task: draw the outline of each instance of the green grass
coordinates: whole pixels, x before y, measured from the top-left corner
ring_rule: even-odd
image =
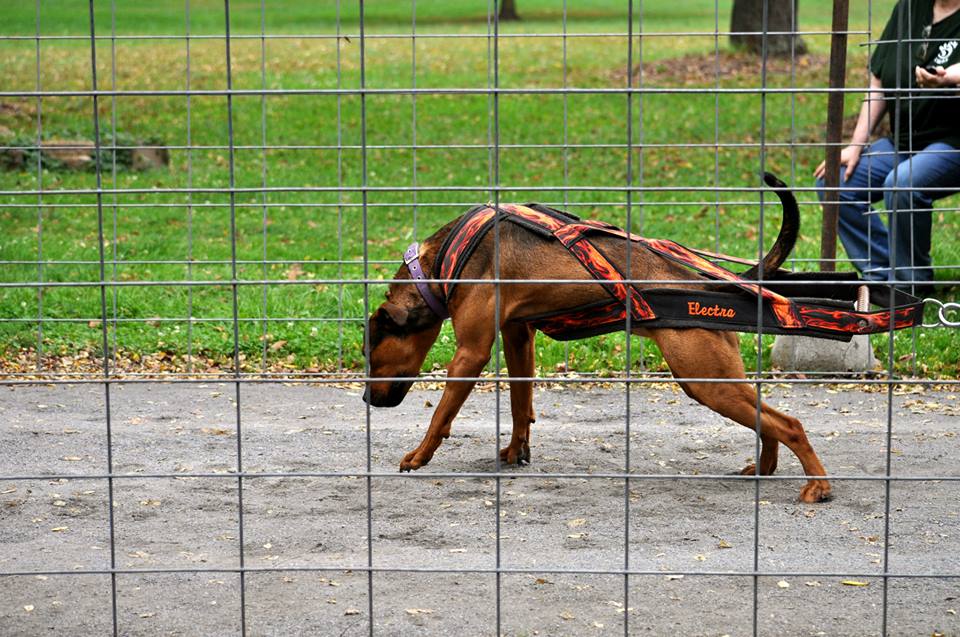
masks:
[[[368,97],[319,95],[236,96],[232,104],[236,146],[260,146],[265,117],[267,145],[359,146],[366,136],[367,151],[368,187],[472,187],[476,191],[432,192],[401,192],[369,192],[366,220],[361,206],[362,156],[360,149],[241,149],[234,152],[236,186],[260,188],[266,163],[266,186],[325,187],[333,191],[236,194],[236,258],[285,262],[238,266],[241,281],[308,279],[309,284],[241,285],[237,299],[240,318],[293,318],[264,325],[255,319],[241,323],[240,348],[250,362],[266,356],[309,368],[361,367],[359,323],[330,320],[364,316],[364,285],[329,281],[362,279],[364,253],[370,258],[369,277],[390,279],[403,248],[490,195],[488,137],[492,102],[484,95],[372,95]],[[798,187],[812,187],[811,170],[819,162],[826,97],[822,94],[657,94],[634,97],[631,106],[634,150],[634,183],[649,187],[756,187],[761,151],[755,147],[663,148],[655,144],[760,142],[762,122],[767,143],[803,142],[788,148],[768,146],[765,166]],[[625,225],[626,195],[617,192],[529,190],[562,185],[579,186],[620,187],[628,179],[625,149],[521,149],[516,144],[561,144],[565,134],[568,144],[625,143],[627,100],[623,95],[503,95],[499,100],[500,183],[511,188],[503,200],[601,204],[574,211]],[[104,234],[108,276],[124,281],[230,280],[230,200],[225,194],[127,194],[103,196]],[[107,169],[102,177],[107,188],[221,188],[230,183],[226,101],[221,95],[191,97],[189,139],[185,96],[125,96],[100,99],[100,127],[136,137],[216,148],[171,151],[171,168],[140,173]],[[230,286],[123,286],[106,294],[107,314],[128,320],[109,326],[110,341],[125,352],[226,357],[233,351],[233,302]],[[98,213],[93,196],[45,194],[41,218],[31,196],[0,197],[0,281],[95,281],[99,278]],[[634,232],[745,256],[758,254],[756,193],[664,191],[637,194],[631,214]],[[261,77],[261,42],[255,38],[232,42],[232,80],[236,88],[355,88],[361,83],[356,2],[342,8],[341,73],[337,74],[338,42],[332,39],[271,39],[266,42],[266,77]],[[65,354],[102,348],[100,290],[96,287],[36,288],[0,288],[0,353],[38,346],[37,318],[85,320],[42,323],[43,351]],[[98,41],[98,85],[116,89],[183,90],[188,60],[183,40]],[[637,10],[644,60],[671,60],[714,51],[713,36],[655,37],[656,32],[711,31],[717,24],[712,5],[681,6],[657,0]],[[488,39],[418,38],[416,46],[416,87],[487,87]],[[558,38],[504,38],[499,45],[499,81],[503,87],[561,87],[563,42]],[[587,88],[625,85],[626,39],[568,38],[567,85]],[[956,331],[940,329],[897,333],[894,353],[900,373],[913,373],[912,346],[917,346],[917,374],[954,378],[960,373]],[[568,355],[576,371],[613,372],[624,369],[624,336],[615,334],[564,345],[542,339],[539,363],[549,373]],[[81,90],[91,86],[88,40],[42,40],[40,86],[45,90]],[[365,43],[365,85],[371,88],[405,88],[413,83],[411,40],[372,38]],[[264,18],[268,34],[336,33],[336,6],[270,1]],[[417,3],[417,32],[487,34],[486,3]],[[91,98],[49,97],[41,102],[44,138],[93,138]],[[161,4],[122,3],[115,18],[117,34],[184,34],[186,22],[183,6],[160,10]],[[194,39],[189,46],[192,88],[225,89],[225,55],[223,39]],[[623,3],[594,1],[571,5],[568,29],[578,33],[622,32],[627,28]],[[0,43],[5,90],[36,90],[36,44],[30,40]],[[89,35],[86,2],[42,3],[41,32],[46,35]],[[520,0],[522,23],[501,25],[503,33],[561,31],[559,2]],[[411,3],[370,3],[365,24],[368,34],[410,33]],[[0,124],[18,137],[36,136],[36,99],[5,99]],[[960,264],[960,219],[939,212],[934,257],[937,263]],[[808,260],[818,256],[820,212],[812,192],[802,192],[803,234],[794,256]],[[223,33],[222,2],[191,2],[191,34]],[[43,171],[43,190],[93,188],[93,172]],[[232,33],[260,34],[260,2],[233,2]],[[33,6],[19,2],[5,15],[4,33],[30,36],[36,29]],[[801,27],[827,31],[831,4],[819,0],[802,6]],[[0,173],[0,190],[33,191],[42,185],[34,171]],[[827,71],[819,62],[797,70],[796,86],[823,87]],[[663,364],[652,346],[633,346],[634,364],[658,370]],[[865,55],[852,37],[850,85],[863,84]],[[444,365],[453,351],[452,334],[446,330],[426,366]],[[96,2],[97,34],[110,35],[110,2]],[[757,87],[758,76],[722,77],[722,86]],[[765,235],[774,236],[780,216],[773,206],[765,208]],[[808,46],[821,56],[829,50],[828,36],[807,36]],[[756,358],[756,337],[742,338],[748,368]],[[414,138],[419,145],[471,144],[477,149],[422,148],[412,152]],[[866,28],[865,8],[857,6],[850,17],[854,28]],[[370,305],[379,304],[384,286],[369,287]],[[728,27],[729,2],[720,4],[720,29]],[[769,86],[790,86],[790,77],[771,74]],[[658,76],[646,86],[684,85]],[[875,7],[874,31],[888,9]],[[874,343],[882,354],[888,341],[881,334]],[[847,111],[853,113],[859,96],[851,94]],[[191,264],[139,263],[189,259]],[[944,279],[960,276],[956,269],[939,272]],[[188,326],[186,315],[207,320]],[[35,263],[42,249],[42,273]]]

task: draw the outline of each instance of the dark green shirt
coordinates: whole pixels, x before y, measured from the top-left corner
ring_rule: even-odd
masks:
[[[882,43],[878,44],[871,58],[870,71],[879,78],[884,89],[919,89],[915,92],[885,92],[886,106],[889,114],[891,130],[899,133],[899,149],[917,151],[934,142],[944,142],[960,149],[960,100],[952,93],[930,93],[916,87],[915,66],[940,66],[947,67],[960,61],[960,10],[932,25],[934,0],[899,0],[881,36]],[[896,122],[898,93],[899,97],[899,122]]]

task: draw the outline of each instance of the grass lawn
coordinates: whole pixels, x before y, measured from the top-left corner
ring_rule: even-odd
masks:
[[[249,370],[276,365],[323,371],[362,370],[361,322],[366,306],[379,304],[385,286],[356,281],[391,277],[408,242],[424,238],[470,205],[492,199],[492,113],[497,114],[501,200],[540,201],[622,225],[627,223],[627,157],[628,113],[631,119],[633,185],[651,189],[633,194],[629,213],[634,232],[747,257],[759,253],[760,195],[751,191],[668,190],[672,188],[755,188],[761,163],[799,189],[804,224],[794,267],[810,270],[819,251],[820,215],[810,173],[821,158],[826,96],[823,92],[709,92],[702,92],[529,94],[504,93],[496,103],[483,93],[355,94],[238,95],[232,99],[234,148],[231,154],[226,99],[223,95],[135,95],[99,98],[100,131],[170,144],[170,167],[137,173],[104,163],[104,188],[149,190],[226,188],[233,163],[236,187],[278,189],[236,193],[232,233],[230,195],[220,192],[150,192],[105,194],[102,203],[106,277],[123,282],[230,281],[233,244],[238,261],[239,291],[240,347]],[[353,89],[363,83],[371,89],[486,89],[491,71],[485,2],[416,2],[418,38],[376,36],[411,33],[411,3],[380,2],[367,6],[365,53],[361,61],[357,5],[340,8],[342,38],[236,38],[231,45],[232,86],[239,89]],[[93,171],[35,170],[0,172],[0,191],[23,193],[44,189],[39,209],[37,194],[0,194],[0,282],[91,282],[100,277],[97,198],[89,194],[52,194],[96,187]],[[176,368],[189,353],[216,361],[230,357],[234,347],[231,286],[169,284],[110,287],[105,300],[110,345],[131,360],[159,353]],[[582,37],[502,38],[498,46],[498,81],[503,88],[615,88],[627,85],[627,37],[609,37],[628,28],[624,2],[571,2],[566,28]],[[636,8],[633,63],[644,62],[644,74],[633,81],[646,87],[758,89],[758,72],[715,75],[713,51],[728,52],[728,43],[708,35],[672,35],[728,28],[730,4],[680,3],[652,0]],[[190,41],[174,39],[97,40],[98,83],[100,89],[172,91],[191,89],[226,89],[225,41],[201,36],[223,34],[223,3],[203,0],[190,3]],[[0,353],[6,360],[102,352],[102,296],[98,286],[48,288],[0,287]],[[78,91],[91,87],[88,4],[76,0],[41,4],[41,34],[82,37],[40,40],[39,86],[46,91]],[[0,98],[0,133],[8,140],[36,139],[39,109],[44,139],[93,139],[92,98],[90,97]],[[233,35],[286,34],[337,34],[337,6],[282,2],[231,2]],[[896,333],[894,355],[898,373],[955,379],[960,373],[958,332],[944,328]],[[97,35],[184,35],[188,22],[183,3],[121,3],[112,19],[109,2],[97,1]],[[538,359],[543,373],[552,373],[567,360],[576,372],[614,373],[624,368],[624,335],[615,334],[565,345],[543,338]],[[807,35],[811,55],[767,74],[767,87],[824,88],[829,36]],[[36,40],[0,42],[3,91],[35,91],[38,80]],[[521,23],[501,25],[504,35],[561,33],[561,2],[520,0]],[[942,280],[960,279],[960,218],[948,211],[936,212],[934,262],[957,266],[937,272]],[[33,4],[18,3],[6,13],[2,34],[32,36],[37,26]],[[803,2],[800,19],[804,31],[829,31],[830,2]],[[866,82],[865,35],[851,36],[849,86]],[[442,367],[453,353],[452,333],[447,327],[425,365]],[[664,368],[658,353],[635,340],[633,367]],[[779,228],[779,209],[763,207],[766,244]],[[867,4],[851,7],[851,28],[868,29]],[[871,28],[877,34],[893,3],[874,3]],[[757,337],[741,337],[748,368],[755,368]],[[884,361],[889,337],[879,334],[873,342]],[[854,114],[860,95],[850,94],[847,111]],[[362,206],[361,186],[373,188]],[[765,356],[773,339],[762,339]]]

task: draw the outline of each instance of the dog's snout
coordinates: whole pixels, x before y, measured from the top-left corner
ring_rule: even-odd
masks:
[[[366,388],[363,395],[363,401],[375,407],[395,407],[401,404],[414,381],[394,381],[389,384],[385,391],[378,391],[376,387],[372,390],[370,384]]]

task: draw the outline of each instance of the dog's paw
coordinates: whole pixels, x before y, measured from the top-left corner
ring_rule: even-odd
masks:
[[[808,503],[813,503],[827,501],[831,499],[831,487],[828,481],[824,480],[810,480],[801,490],[799,498],[801,502]]]
[[[501,462],[510,465],[515,464],[519,466],[522,466],[530,463],[530,452],[529,445],[524,443],[521,449],[516,449],[510,446],[504,448],[500,450],[500,456]]]
[[[749,476],[756,475],[756,464],[751,464],[743,468],[739,473],[739,475]]]
[[[400,464],[399,471],[402,472],[409,472],[420,468],[429,463],[429,458],[424,459],[418,450],[407,453]]]

